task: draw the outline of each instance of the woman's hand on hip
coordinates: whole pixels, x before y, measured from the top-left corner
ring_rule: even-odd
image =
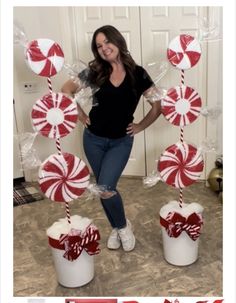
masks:
[[[78,116],[79,117],[79,121],[87,128],[91,123],[88,114],[87,116],[84,112],[80,112]]]
[[[130,123],[126,129],[126,133],[130,135],[131,136],[133,136],[142,131],[142,129],[140,125],[141,124],[131,123]]]

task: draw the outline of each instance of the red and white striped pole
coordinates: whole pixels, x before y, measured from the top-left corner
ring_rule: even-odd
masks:
[[[179,205],[181,209],[183,205],[183,188],[180,188],[179,195]],[[182,145],[184,141],[184,130],[183,126],[181,126],[180,131],[180,141]],[[182,68],[181,73],[181,85],[184,85],[184,71]]]
[[[49,76],[47,79],[48,86],[50,93],[51,95],[52,93],[52,84],[51,79]]]
[[[61,150],[61,146],[59,138],[57,138],[56,141],[56,147],[58,151],[58,153],[60,156],[62,152]],[[47,80],[49,91],[51,95],[53,91],[52,90],[52,84],[50,76],[49,78],[48,76]]]
[[[67,202],[65,202],[66,214],[68,223],[71,224],[71,219],[70,212],[69,203]]]
[[[67,202],[65,202],[66,214],[68,223],[71,224],[71,219],[70,212],[69,203]],[[60,141],[59,138],[56,138],[56,147],[58,151],[59,156],[60,155],[62,154]],[[47,81],[50,94],[52,94],[53,90],[52,89],[52,84],[50,76],[49,78],[48,76]]]

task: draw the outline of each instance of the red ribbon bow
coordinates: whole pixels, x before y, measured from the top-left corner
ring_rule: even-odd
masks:
[[[186,218],[181,215],[180,214],[175,212],[172,212],[167,215],[166,219],[160,217],[160,223],[166,230],[169,236],[172,237],[176,238],[184,231],[188,234],[190,238],[194,241],[200,236],[200,233],[201,227],[203,223],[202,218],[199,214],[195,213],[193,213],[189,216]]]
[[[80,255],[83,249],[90,255],[98,254],[100,251],[97,240],[101,239],[100,238],[100,235],[98,230],[95,226],[91,225],[89,226],[88,226],[85,232],[81,234],[81,231],[79,231],[72,229],[70,233],[65,235],[61,235],[59,242],[64,245],[65,251],[63,257],[69,260],[70,261],[77,259]]]
[[[69,234],[62,234],[59,240],[60,244],[64,244],[65,252],[63,256],[65,258],[69,260],[70,261],[77,259],[80,255],[83,249],[90,255],[99,254],[100,250],[98,246],[100,244],[96,241],[100,239],[100,235],[98,230],[95,226],[91,225],[90,226],[89,225],[84,233],[80,231],[73,229],[71,230]]]
[[[58,240],[53,239],[49,237],[49,244],[53,247],[59,249],[65,250],[63,257],[69,260],[70,261],[76,260],[80,255],[83,250],[83,249],[90,255],[98,254],[100,252],[98,240],[100,240],[100,235],[98,230],[95,226],[91,224],[86,228],[85,232],[82,233],[81,231],[73,229],[68,233],[70,234],[62,234]]]

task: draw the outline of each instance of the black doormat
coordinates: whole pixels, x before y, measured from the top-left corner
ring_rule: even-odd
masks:
[[[13,200],[14,206],[17,206],[34,202],[45,199],[44,198],[44,197],[32,183],[26,182],[22,182],[22,183],[14,185],[13,194]]]

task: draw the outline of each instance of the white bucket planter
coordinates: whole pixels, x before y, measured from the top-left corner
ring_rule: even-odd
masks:
[[[88,234],[91,229],[96,231],[91,238],[96,241],[100,239],[98,231],[94,225],[91,225],[91,221],[87,218],[83,218],[79,216],[71,216],[71,224],[68,223],[66,218],[54,223],[49,229],[48,227],[47,233],[51,250],[58,282],[62,285],[66,287],[73,288],[82,286],[90,282],[94,277],[94,255],[89,253],[84,248],[80,249],[83,245],[82,246],[75,242],[74,246],[71,248],[75,251],[81,251],[78,257],[72,260],[65,257],[66,249],[68,246],[68,242],[66,243],[61,241],[61,235],[68,235],[66,234],[71,233],[75,240],[76,236],[75,233],[82,235]],[[85,248],[88,241],[86,240],[82,243],[85,243]],[[99,250],[97,247],[95,254],[99,252]],[[86,237],[89,239],[89,236]]]
[[[179,202],[175,201],[171,201],[162,207],[160,211],[160,217],[162,234],[164,255],[165,258],[168,263],[179,266],[184,266],[189,265],[193,263],[197,260],[198,256],[199,237],[199,233],[202,225],[202,216],[203,208],[200,204],[196,203],[187,204],[183,202],[182,208],[179,207]],[[177,219],[178,215],[173,220],[173,214],[180,214],[180,220]],[[197,224],[193,224],[193,218],[195,222],[198,220]]]
[[[82,286],[90,282],[94,277],[94,256],[89,256],[86,251],[82,251],[81,255],[77,259],[73,261],[69,261],[63,257],[64,251],[51,247],[54,264],[57,277],[57,281],[62,285],[66,287],[73,288]]]

